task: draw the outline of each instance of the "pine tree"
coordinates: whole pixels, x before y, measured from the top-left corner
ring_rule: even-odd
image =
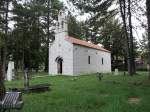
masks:
[[[92,37],[95,37],[97,34],[102,25],[106,22],[113,16],[117,13],[116,12],[115,10],[108,10],[111,5],[113,4],[114,0],[87,0],[89,1],[83,0],[68,0],[70,1],[76,6],[77,6],[79,10],[80,8],[81,13],[89,13],[90,15],[89,21],[88,19],[87,22],[88,24],[87,25],[90,29],[92,26],[92,32],[95,32],[93,36],[92,34]],[[96,39],[91,39],[94,40]]]
[[[12,37],[9,41],[9,48],[12,50],[9,50],[9,54],[13,54],[13,60],[14,60],[16,64],[16,68],[20,67],[20,63],[22,63],[21,67],[23,70],[24,65],[28,66],[29,68],[33,68],[37,70],[37,72],[40,65],[45,65],[46,70],[47,72],[48,66],[48,52],[49,44],[50,40],[54,40],[54,35],[53,30],[50,30],[50,28],[54,27],[55,23],[54,22],[57,18],[59,8],[60,10],[62,6],[62,5],[58,0],[52,1],[51,7],[48,8],[48,4],[51,5],[45,0],[41,0],[43,1],[37,0],[31,0],[22,4],[20,4],[17,0],[13,0],[13,21],[15,21],[14,29],[12,33]]]

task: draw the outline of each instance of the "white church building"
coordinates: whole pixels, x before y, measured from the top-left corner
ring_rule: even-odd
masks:
[[[77,39],[68,35],[68,24],[67,17],[64,11],[60,11],[58,16],[58,20],[56,28],[55,36],[55,40],[50,44],[49,49],[49,74],[52,75],[60,75],[60,74],[73,76],[74,75],[80,75],[94,73],[98,72],[103,73],[107,73],[111,72],[111,52],[98,45],[93,44],[86,41]]]

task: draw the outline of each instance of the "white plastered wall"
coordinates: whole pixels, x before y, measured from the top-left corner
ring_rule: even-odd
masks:
[[[99,72],[104,73],[111,72],[111,54],[107,52],[105,52],[98,50],[82,46],[78,45],[74,45],[73,52],[73,73],[77,75],[78,73],[78,75],[82,74],[86,74]],[[88,62],[88,56],[90,56],[90,65]],[[102,57],[104,62],[102,65]]]

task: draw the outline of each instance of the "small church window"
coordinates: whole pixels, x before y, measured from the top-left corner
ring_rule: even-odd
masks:
[[[104,59],[102,57],[102,66],[104,63]]]
[[[88,64],[92,63],[90,62],[91,60],[89,55],[88,58]]]
[[[58,23],[58,28],[59,26],[59,21]]]
[[[60,16],[62,16],[62,12],[60,12]]]
[[[64,21],[62,21],[61,26],[62,24],[62,28],[64,28]]]

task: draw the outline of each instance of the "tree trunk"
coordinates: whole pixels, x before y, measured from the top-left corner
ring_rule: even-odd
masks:
[[[5,95],[5,89],[4,82],[2,81],[0,81],[0,101],[2,101]],[[1,76],[2,74],[3,73],[0,74]],[[0,66],[1,66],[1,65],[0,64]],[[0,67],[0,69],[1,69],[1,68]]]
[[[130,36],[129,40],[130,39],[129,45],[130,43],[129,47],[130,45],[130,51],[131,59],[130,57],[131,67],[131,75],[134,75],[136,73],[135,66],[135,62],[134,49],[134,41],[133,37],[134,39],[133,34],[133,30],[132,32],[133,29],[132,24],[132,20],[131,7],[131,0],[128,0],[128,7],[129,21],[129,26]]]
[[[149,55],[149,81],[150,79],[150,0],[146,0],[146,5],[147,11],[147,15],[148,29],[148,41]]]
[[[124,56],[124,71],[128,70],[127,69],[127,58],[128,57]]]
[[[6,0],[6,5],[5,18],[5,32],[4,45],[3,58],[3,70],[2,70],[4,77],[6,74],[6,63],[7,57],[6,59],[7,55],[7,45],[8,31],[8,16],[9,4],[9,0]]]
[[[129,40],[128,32],[127,28],[126,15],[126,1],[124,0],[119,0],[120,10],[121,15],[123,23],[124,31],[125,31],[126,41],[126,48],[127,46],[126,51],[127,56],[128,70],[128,74],[131,75],[132,74],[131,69],[131,64],[130,57],[131,59],[130,54]]]
[[[48,68],[49,64],[48,65],[49,61],[48,63],[49,59],[49,47],[50,33],[50,29],[49,31],[50,23],[50,10],[51,4],[51,0],[48,0],[47,8],[48,8],[47,22],[47,26],[48,24],[47,29],[47,36],[46,49],[46,53],[45,66],[45,70],[43,71],[48,72]]]
[[[1,47],[0,50],[0,101],[4,98],[5,92],[4,79],[2,69],[2,65],[1,61],[2,63],[1,58]]]

